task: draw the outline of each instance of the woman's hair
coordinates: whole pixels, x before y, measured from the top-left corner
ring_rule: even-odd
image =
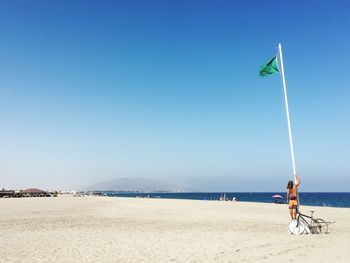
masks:
[[[289,181],[287,187],[287,189],[292,189],[293,187],[293,181]]]

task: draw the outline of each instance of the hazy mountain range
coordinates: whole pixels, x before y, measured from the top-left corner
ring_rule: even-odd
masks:
[[[148,179],[140,178],[119,178],[113,180],[94,184],[89,186],[84,190],[93,191],[119,191],[142,192],[186,192],[193,191],[193,189],[184,188],[184,187],[177,185],[162,182]]]

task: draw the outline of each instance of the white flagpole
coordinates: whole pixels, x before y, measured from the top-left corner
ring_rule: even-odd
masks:
[[[285,104],[287,120],[288,125],[289,139],[291,156],[292,160],[293,170],[293,175],[296,176],[296,171],[294,155],[294,150],[292,138],[292,134],[290,120],[289,113],[288,102],[286,86],[285,78],[284,73],[284,66],[283,61],[281,44],[279,43],[278,45],[279,53],[281,68],[281,72],[283,85],[284,91]]]

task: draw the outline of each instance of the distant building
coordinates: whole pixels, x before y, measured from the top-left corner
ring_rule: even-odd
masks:
[[[0,198],[3,197],[13,197],[15,193],[15,191],[13,190],[7,190],[3,189],[1,190],[0,191]]]
[[[31,188],[24,190],[21,192],[21,196],[24,197],[47,197],[51,196],[49,192],[39,189],[35,188],[34,188]]]

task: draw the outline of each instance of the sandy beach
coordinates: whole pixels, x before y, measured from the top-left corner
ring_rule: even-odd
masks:
[[[347,262],[350,257],[350,208],[302,207],[303,211],[316,210],[316,216],[337,222],[329,226],[329,234],[295,236],[287,233],[289,218],[286,205],[255,203],[153,199],[97,197],[62,197],[7,199],[0,199],[0,262],[7,262],[259,262],[294,262],[302,260],[308,262]]]

